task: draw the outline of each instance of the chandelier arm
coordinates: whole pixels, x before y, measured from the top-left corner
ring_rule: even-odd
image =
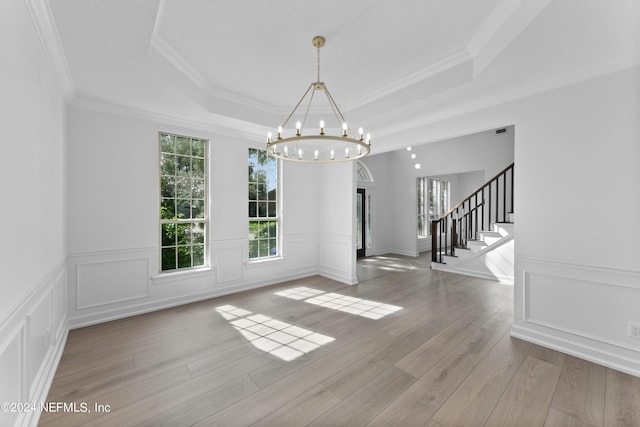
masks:
[[[313,90],[309,98],[309,102],[308,102],[302,122],[301,127],[301,131],[303,130],[310,110],[315,92],[315,90]],[[313,86],[313,85],[314,84],[310,85]]]
[[[343,122],[338,124],[341,125],[342,123],[346,123],[346,121],[342,113],[331,95],[326,85],[325,84],[324,89],[325,93],[330,102],[330,104],[334,110],[334,113],[338,119],[342,121]]]
[[[313,86],[313,82],[307,89],[296,105],[281,126],[284,128],[293,115],[296,111]]]

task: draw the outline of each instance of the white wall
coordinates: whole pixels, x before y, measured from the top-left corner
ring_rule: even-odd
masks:
[[[377,192],[376,216],[380,218],[373,231],[377,237],[379,254],[389,252],[416,257],[420,250],[428,249],[431,244],[424,239],[417,239],[416,178],[426,176],[449,176],[458,184],[453,195],[457,199],[467,197],[469,193],[461,193],[472,187],[472,191],[512,163],[514,158],[514,133],[512,127],[508,133],[498,134],[491,130],[429,143],[414,147],[410,152],[404,149],[372,156],[362,160],[373,173],[391,181],[388,185]],[[417,161],[421,164],[420,170],[413,167]],[[418,154],[414,161],[410,156],[411,152]]]
[[[349,284],[356,284],[356,259],[355,218],[356,188],[355,161],[342,163],[318,165],[320,174],[320,188],[319,192],[321,203],[318,214],[319,233],[318,237],[319,265],[324,275]]]
[[[491,100],[486,107],[426,125],[422,130],[430,139],[437,140],[487,127],[513,123],[516,131],[515,146],[515,320],[513,335],[640,376],[640,341],[627,337],[628,321],[640,322],[640,250],[637,243],[640,239],[640,228],[632,226],[640,208],[640,169],[637,162],[640,157],[640,68],[636,66],[584,80],[584,73],[564,76],[565,81],[575,77],[579,82],[558,87],[560,80],[543,82],[544,86],[529,88],[530,96],[499,102]]]
[[[326,166],[282,163],[282,258],[268,261],[248,262],[247,183],[247,150],[251,144],[245,139],[214,129],[195,129],[179,123],[168,124],[166,120],[138,117],[137,113],[123,110],[120,115],[71,107],[69,111],[69,205],[70,323],[74,327],[274,283],[313,274],[322,274],[347,283],[354,283],[355,261],[352,254],[353,166],[349,164]],[[159,166],[158,131],[187,135],[210,140],[210,268],[202,271],[158,275],[158,244]]]
[[[0,212],[0,221],[2,225],[0,305],[0,402],[37,402],[44,401],[66,338],[66,263],[65,117],[64,91],[39,35],[27,3],[22,0],[4,0],[0,5],[0,113],[3,125],[2,153],[0,157],[0,177],[3,203]],[[1,411],[0,426],[33,422],[38,417],[34,411],[20,414]]]

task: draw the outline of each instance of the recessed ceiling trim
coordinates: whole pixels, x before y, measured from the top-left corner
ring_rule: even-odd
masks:
[[[490,65],[511,42],[517,38],[531,23],[553,0],[526,1],[522,0],[501,0],[485,20],[476,33],[467,44],[467,48],[474,60],[474,78]]]
[[[397,134],[451,118],[471,113],[521,99],[557,89],[591,79],[627,69],[640,66],[640,49],[631,53],[617,56],[604,61],[530,84],[471,102],[431,114],[425,114],[419,117],[401,122],[396,122],[393,126],[389,126],[378,129],[376,133],[378,140],[386,136]],[[415,103],[405,107],[414,110],[419,109],[419,104]],[[404,140],[402,144],[406,145],[408,141]],[[494,127],[500,127],[499,123]]]
[[[72,76],[68,64],[51,9],[48,1],[42,0],[26,0],[27,6],[48,59],[54,71],[59,77],[62,84],[62,88],[66,99],[70,99],[73,97],[74,87]]]
[[[210,103],[220,100],[270,113],[276,112],[280,113],[286,111],[286,107],[280,107],[248,97],[237,94],[212,86],[208,80],[204,77],[175,51],[161,36],[154,32],[151,38],[151,47],[189,80],[199,88],[204,94],[210,98]]]
[[[251,141],[262,141],[269,128],[264,126],[238,120],[238,126],[236,127],[202,121],[192,120],[145,110],[127,106],[120,105],[76,95],[67,105],[78,109],[108,114],[166,125],[213,133],[219,135],[248,140]],[[221,121],[230,121],[230,118],[218,116]]]
[[[366,95],[362,97],[344,105],[344,110],[347,111],[353,110],[415,84],[428,79],[434,76],[473,59],[465,48],[441,60],[436,63],[422,69],[386,86],[372,91]]]
[[[160,36],[154,32],[150,41],[151,47],[164,57],[170,63],[205,93],[209,93],[211,89],[211,86],[207,80],[186,61]]]

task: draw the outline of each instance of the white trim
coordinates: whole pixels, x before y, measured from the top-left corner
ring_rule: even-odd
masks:
[[[344,105],[344,111],[348,112],[367,104],[393,94],[412,85],[419,83],[462,64],[472,60],[471,56],[465,48],[441,60],[422,69],[412,73],[407,76],[380,88],[372,90],[366,95],[359,98]]]
[[[231,92],[214,86],[188,62],[183,58],[158,34],[154,27],[154,32],[151,37],[150,44],[153,49],[173,66],[179,72],[184,76],[206,95],[210,98],[209,103],[214,103],[211,98],[228,102],[232,102],[241,106],[252,108],[269,113],[277,112],[282,114],[286,114],[286,107],[282,106],[278,106],[260,101],[256,99]],[[155,25],[158,26],[158,20]]]
[[[0,318],[0,331],[8,324],[10,320],[21,312],[26,310],[26,306],[30,301],[33,298],[41,292],[41,288],[55,279],[59,278],[61,274],[63,274],[66,269],[66,260],[63,260],[42,279],[38,283],[29,294],[2,318]]]
[[[218,288],[204,292],[152,301],[120,308],[116,308],[100,312],[92,313],[82,316],[77,316],[69,320],[69,329],[71,330],[119,319],[126,318],[142,314],[179,306],[210,299],[273,285],[292,280],[318,275],[318,271],[308,271],[289,275],[281,276],[271,279],[242,284],[236,283],[230,286]]]
[[[58,77],[62,86],[64,97],[69,99],[73,96],[74,87],[72,77],[60,39],[58,31],[48,1],[44,0],[25,0],[41,42],[51,66]]]
[[[583,343],[568,339],[564,337],[554,336],[519,325],[513,325],[510,336],[520,339],[577,357],[604,366],[639,377],[640,377],[640,363],[637,357],[627,357],[616,353],[610,349],[602,349],[598,348],[590,342]]]
[[[564,260],[547,259],[535,257],[519,256],[516,259],[516,273],[519,280],[514,292],[515,315],[512,336],[564,352],[615,369],[640,377],[640,347],[625,336],[621,330],[624,325],[626,330],[625,314],[635,317],[635,312],[627,306],[624,313],[611,313],[611,327],[604,330],[591,324],[584,325],[562,318],[558,319],[541,314],[532,318],[531,295],[531,277],[548,278],[542,283],[553,284],[565,284],[575,291],[577,285],[585,292],[584,297],[587,304],[594,306],[605,304],[609,307],[617,306],[616,300],[600,301],[603,295],[616,295],[620,292],[636,297],[640,291],[640,271],[634,269],[588,265]],[[576,309],[576,316],[591,316],[584,310]]]
[[[392,127],[388,127],[377,132],[379,137],[392,135],[414,129],[451,118],[460,116],[522,99],[609,74],[638,66],[640,66],[640,49],[632,52],[615,57],[524,86],[459,106],[440,111],[431,115],[426,114],[421,117],[397,123]],[[477,132],[494,128],[510,126],[503,123],[492,125],[487,122],[487,128],[477,129]],[[420,108],[420,102],[405,106],[405,109],[415,110]],[[429,143],[437,140],[424,140],[419,143]],[[470,132],[466,132],[460,135],[465,135]]]
[[[178,281],[186,280],[204,277],[214,276],[216,270],[215,267],[207,266],[208,267],[190,269],[186,270],[172,271],[151,276],[151,280],[154,285],[161,285]]]
[[[141,257],[137,258],[132,258],[112,259],[78,263],[75,265],[76,305],[76,310],[82,310],[109,305],[150,297],[150,280],[149,276],[150,262],[148,257]],[[142,261],[146,268],[146,288],[143,294],[128,296],[128,297],[106,300],[104,300],[98,303],[82,305],[81,302],[82,289],[81,282],[81,268],[87,266],[105,264],[123,263],[128,262],[135,262]]]
[[[520,5],[523,0],[501,0],[492,10],[480,27],[467,43],[467,48],[471,56],[474,57],[485,47],[514,12]]]
[[[248,122],[237,120],[237,127],[224,126],[208,122],[191,120],[149,111],[90,98],[86,97],[81,94],[77,94],[68,103],[69,106],[77,109],[102,113],[159,124],[163,126],[174,126],[185,129],[191,129],[197,131],[210,132],[218,135],[254,141],[262,141],[270,128],[263,126]],[[230,119],[225,117],[220,120],[229,121]]]
[[[640,275],[640,270],[625,268],[605,266],[590,264],[583,264],[570,261],[530,256],[516,256],[516,261],[534,263],[542,265],[552,265],[574,269],[591,271],[592,272],[604,274],[609,274],[612,272],[623,275]],[[636,285],[632,285],[629,287],[640,288],[640,284]]]
[[[161,55],[179,71],[200,89],[206,93],[210,92],[212,88],[209,82],[174,50],[160,35],[156,33],[155,27],[149,45]],[[158,25],[158,21],[156,21],[156,25]]]

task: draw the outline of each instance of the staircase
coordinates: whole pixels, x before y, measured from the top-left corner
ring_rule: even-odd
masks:
[[[515,215],[513,211],[513,192],[514,164],[511,164],[497,175],[439,219],[432,222],[432,269],[490,279],[512,284],[514,276],[514,227]]]

